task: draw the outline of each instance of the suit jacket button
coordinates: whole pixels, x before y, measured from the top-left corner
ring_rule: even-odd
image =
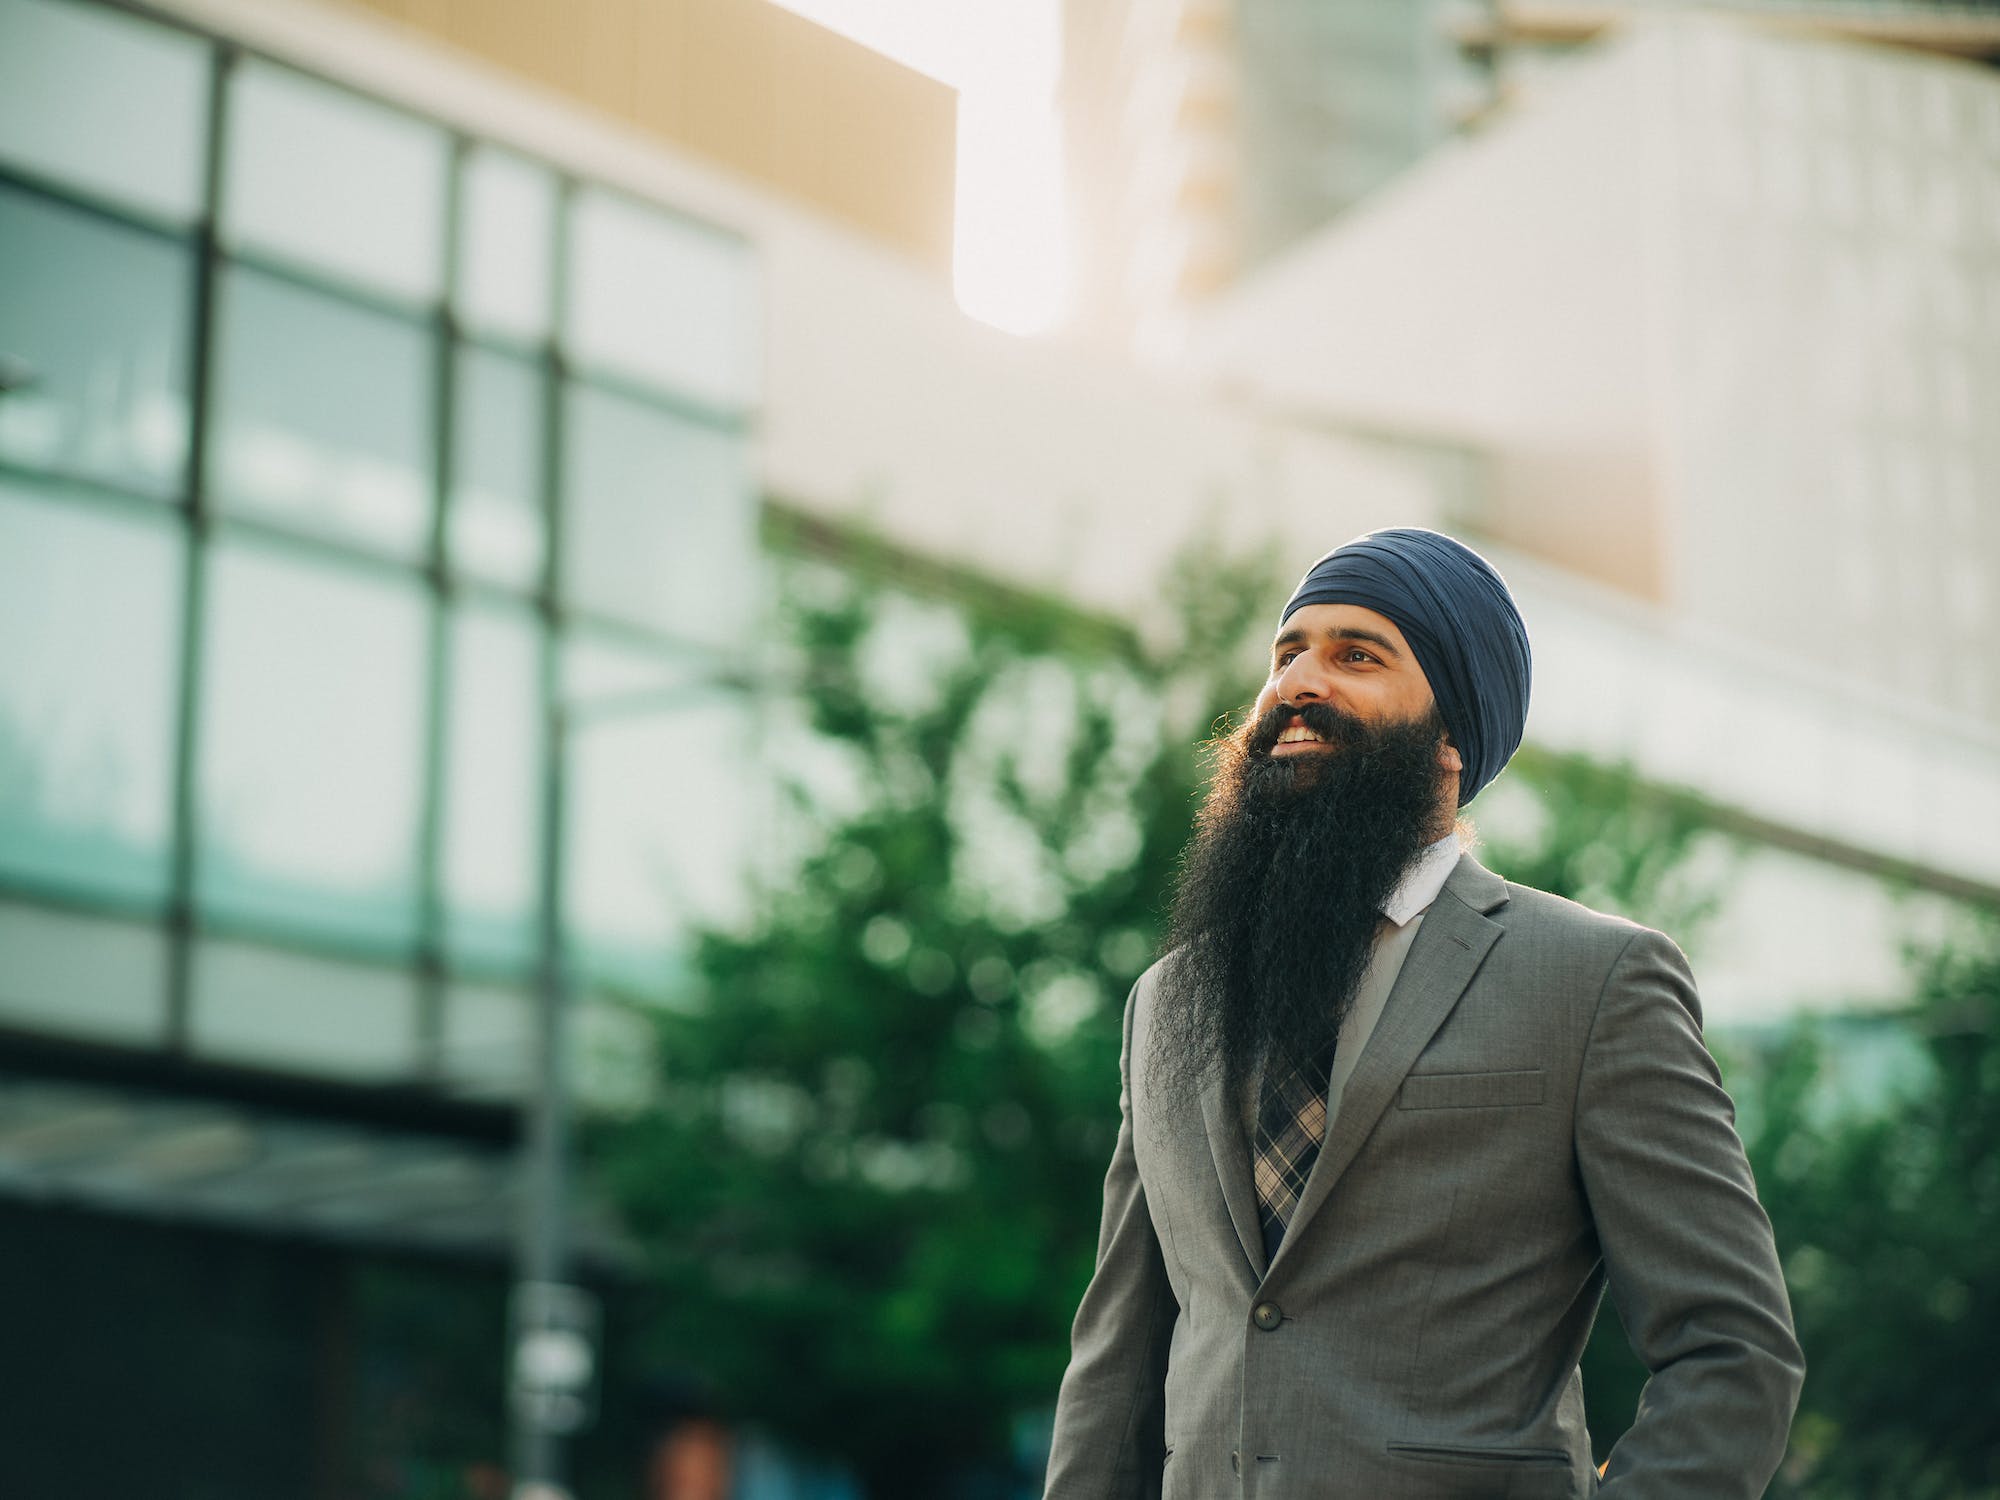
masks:
[[[1278,1305],[1272,1302],[1264,1302],[1257,1305],[1252,1311],[1252,1320],[1256,1327],[1263,1331],[1272,1331],[1281,1323],[1283,1315]]]
[[[1232,1450],[1230,1457],[1231,1465],[1233,1473],[1240,1474],[1240,1450]]]

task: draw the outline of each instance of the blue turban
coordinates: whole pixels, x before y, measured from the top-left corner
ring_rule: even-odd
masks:
[[[1285,607],[1279,627],[1301,606],[1329,602],[1373,609],[1398,625],[1431,687],[1445,726],[1464,763],[1458,791],[1461,807],[1500,772],[1522,741],[1530,692],[1532,659],[1526,630],[1504,580],[1482,556],[1451,538],[1423,528],[1392,528],[1365,534],[1321,558],[1305,575]]]

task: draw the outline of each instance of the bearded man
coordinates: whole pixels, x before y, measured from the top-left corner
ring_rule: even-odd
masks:
[[[1315,564],[1285,607],[1255,710],[1225,746],[1177,888],[1171,952],[1137,981],[1125,1013],[1120,1132],[1106,1181],[1096,1269],[1078,1312],[1054,1430],[1047,1500],[1244,1496],[1248,1500],[1724,1500],[1761,1496],[1783,1453],[1804,1367],[1770,1230],[1701,1030],[1697,991],[1679,949],[1660,933],[1497,878],[1460,847],[1456,812],[1500,771],[1520,743],[1531,685],[1528,637],[1504,581],[1477,553],[1435,532],[1399,528],[1363,536]],[[1636,1420],[1598,1473],[1590,1450],[1578,1364],[1606,1286],[1649,1376]]]

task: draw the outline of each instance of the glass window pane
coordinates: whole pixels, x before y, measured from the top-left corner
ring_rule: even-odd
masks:
[[[194,951],[190,1034],[192,1049],[199,1056],[234,1063],[366,1081],[388,1081],[416,1070],[415,979],[406,972],[314,957],[247,944],[206,939]]]
[[[610,714],[594,721],[582,712],[568,742],[564,915],[580,968],[588,979],[655,992],[669,980],[672,955],[693,924],[730,921],[742,913],[749,850],[754,842],[751,726],[741,700],[723,692],[695,692],[658,709]],[[566,647],[563,665],[565,701],[578,705],[686,681],[700,669],[697,660],[640,651],[599,636],[579,633]]]
[[[0,998],[0,1026],[25,1028],[99,1041],[155,1046],[165,1040],[165,939],[155,927],[0,902]]]
[[[577,386],[565,402],[563,597],[580,608],[654,627],[696,641],[723,643],[737,639],[754,611],[759,573],[755,509],[742,435],[699,424],[647,404]]]
[[[754,401],[758,391],[755,265],[742,242],[618,196],[586,191],[577,197],[572,216],[566,337],[571,355],[581,361],[721,407],[741,407]]]
[[[412,560],[425,555],[432,521],[434,446],[430,332],[422,326],[241,268],[231,270],[224,281],[215,417],[214,490],[220,504],[314,533],[354,540]]]
[[[0,357],[23,367],[27,383],[0,396],[0,457],[25,466],[73,474],[173,498],[184,488],[189,433],[188,328],[192,288],[191,255],[185,246],[17,191],[0,188],[0,237],[6,274],[0,277]]]
[[[542,500],[544,449],[544,376],[538,365],[469,346],[458,354],[455,394],[453,485],[447,513],[449,559],[456,570],[506,586],[529,590],[539,583],[545,560],[545,524]]]
[[[202,206],[210,48],[199,39],[102,6],[31,0],[0,0],[0,160],[183,222],[194,220]]]
[[[445,992],[441,1071],[456,1093],[485,1097],[515,1097],[525,1091],[530,1073],[535,1025],[534,998],[525,991],[494,986],[453,984]]]
[[[442,130],[372,101],[277,67],[248,61],[231,80],[223,225],[228,242],[351,277],[382,290],[417,300],[437,297],[442,284],[444,205],[450,142]]]
[[[140,899],[159,899],[167,889],[170,856],[174,725],[183,541],[163,515],[158,523],[42,496],[16,483],[0,481],[0,869],[13,878]]]
[[[536,913],[541,745],[539,631],[527,610],[469,604],[455,611],[451,621],[451,662],[444,801],[443,874],[447,951],[456,964],[521,969],[532,963],[537,950]]]
[[[330,567],[250,545],[223,541],[214,550],[209,573],[199,745],[199,899],[207,912],[391,948],[407,947],[417,936],[416,876],[427,643],[424,602],[414,584]]]
[[[552,174],[510,154],[482,147],[469,154],[464,167],[459,264],[458,313],[470,327],[524,340],[538,340],[548,335],[553,304],[551,280],[556,191]]]

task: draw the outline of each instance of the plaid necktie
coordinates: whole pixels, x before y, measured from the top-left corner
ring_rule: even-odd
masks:
[[[1267,1263],[1275,1256],[1323,1142],[1327,1123],[1327,1090],[1335,1049],[1330,1045],[1321,1055],[1300,1066],[1288,1066],[1275,1061],[1265,1072],[1258,1114],[1252,1164]]]

